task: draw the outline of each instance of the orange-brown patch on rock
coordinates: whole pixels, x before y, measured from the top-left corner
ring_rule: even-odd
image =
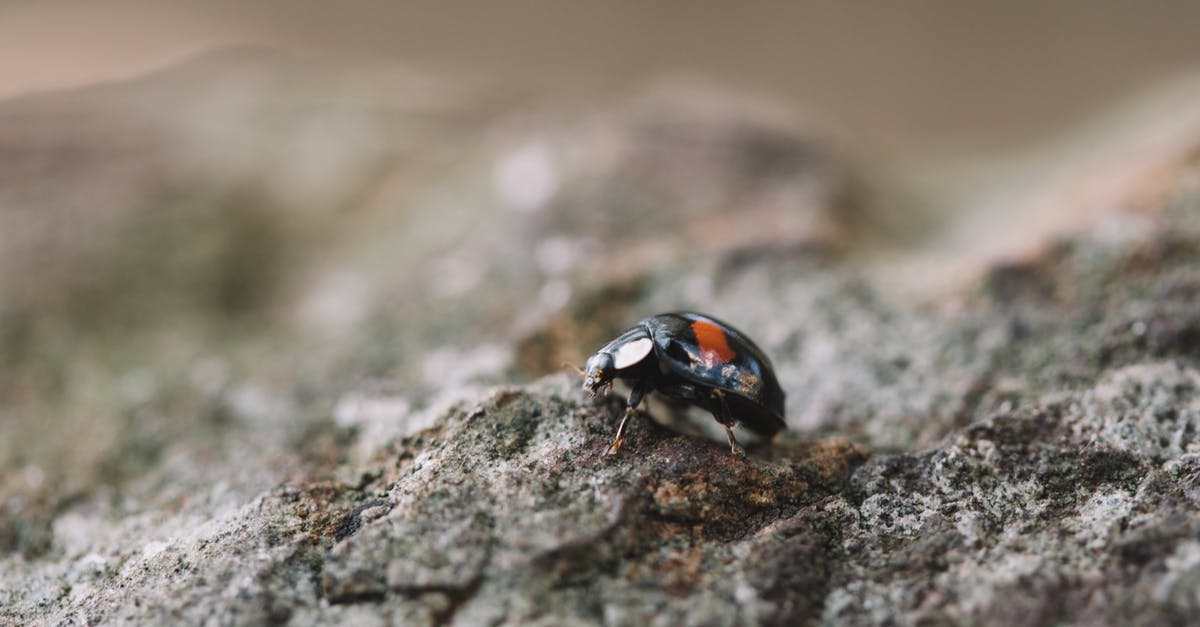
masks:
[[[658,584],[671,593],[680,596],[687,596],[701,580],[707,572],[702,568],[703,552],[699,547],[692,547],[685,550],[667,555],[653,561],[649,565],[649,573]]]
[[[845,471],[851,466],[865,460],[870,453],[864,445],[854,443],[843,437],[832,437],[811,443],[808,449],[811,461],[815,463],[820,472],[828,477]]]
[[[300,521],[301,529],[315,536],[331,538],[335,535],[337,522],[350,508],[349,497],[351,490],[346,484],[330,481],[309,483],[284,497],[294,497],[291,507],[293,513]]]
[[[696,526],[701,534],[727,534],[741,528],[747,519],[777,510],[790,510],[818,500],[841,489],[853,468],[868,456],[866,449],[843,438],[831,438],[815,442],[796,442],[763,448],[744,461],[731,459],[726,452],[714,447],[710,459],[707,452],[695,461],[696,465],[647,484],[645,489],[651,501],[651,509],[663,520]]]

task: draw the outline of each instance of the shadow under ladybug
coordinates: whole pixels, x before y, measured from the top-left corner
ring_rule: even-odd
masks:
[[[787,427],[784,421],[784,395],[769,360],[760,348],[734,327],[710,316],[689,312],[677,312],[651,316],[630,327],[588,359],[583,374],[583,390],[592,396],[610,392],[615,379],[627,380],[632,388],[617,434],[606,454],[615,454],[621,446],[629,419],[651,391],[706,409],[724,427],[733,455],[745,455],[733,434],[733,427],[740,424],[768,440]]]

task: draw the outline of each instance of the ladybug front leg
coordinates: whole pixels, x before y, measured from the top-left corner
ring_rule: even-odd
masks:
[[[739,423],[733,416],[726,401],[724,391],[718,389],[712,391],[711,396],[716,402],[712,411],[716,421],[722,425],[725,429],[732,454],[741,457],[745,457],[745,452],[739,444],[734,436],[732,428]]]
[[[634,385],[626,406],[625,413],[619,426],[614,440],[607,451],[605,455],[615,455],[623,442],[626,426],[630,418],[634,413],[651,386],[646,382],[642,380]]]

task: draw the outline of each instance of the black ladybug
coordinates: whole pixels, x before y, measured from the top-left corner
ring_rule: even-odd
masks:
[[[640,321],[603,347],[587,361],[584,373],[583,389],[591,395],[610,391],[615,378],[630,381],[632,388],[623,418],[607,454],[615,454],[622,443],[627,422],[647,393],[657,391],[673,398],[689,402],[711,412],[716,420],[725,427],[732,453],[742,454],[731,428],[740,423],[761,436],[770,438],[786,427],[784,420],[784,395],[767,357],[749,338],[728,324],[708,316],[687,312],[657,314]]]

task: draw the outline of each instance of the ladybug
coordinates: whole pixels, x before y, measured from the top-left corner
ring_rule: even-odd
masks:
[[[623,418],[607,454],[615,454],[621,446],[627,422],[648,393],[654,391],[705,409],[725,428],[731,450],[736,455],[744,455],[731,429],[739,423],[765,438],[770,438],[786,427],[784,420],[784,393],[764,352],[745,335],[730,325],[712,317],[692,312],[677,312],[656,315],[641,320],[604,346],[585,363],[583,389],[591,396],[611,391],[614,379],[627,380],[632,387]]]

